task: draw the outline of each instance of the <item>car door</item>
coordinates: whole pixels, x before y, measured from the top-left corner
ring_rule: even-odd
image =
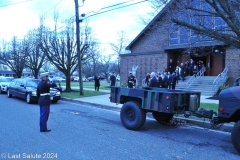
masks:
[[[26,87],[26,80],[25,79],[23,80],[24,79],[20,80],[20,83],[19,83],[17,91],[18,97],[25,99]]]
[[[9,84],[8,91],[10,94],[15,95],[15,90],[16,84],[18,80],[17,79],[13,79],[15,80],[11,80],[13,81]]]

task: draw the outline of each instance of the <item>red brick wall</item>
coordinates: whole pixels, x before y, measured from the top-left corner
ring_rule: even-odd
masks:
[[[142,81],[146,76],[147,73],[156,72],[163,67],[166,67],[167,65],[167,54],[165,53],[160,53],[158,54],[153,54],[147,55],[149,54],[141,55],[135,55],[131,56],[131,55],[126,56],[122,56],[120,61],[121,67],[120,71],[121,83],[123,82],[127,82],[127,78],[129,75],[129,71],[133,70],[132,69],[132,66],[138,65],[138,68],[136,73],[136,77],[138,81],[138,83],[141,87]]]
[[[229,76],[231,82],[233,82],[234,79],[238,77],[240,77],[240,50],[238,49],[236,49],[230,48],[226,50],[225,66],[228,66],[229,70],[228,76]]]

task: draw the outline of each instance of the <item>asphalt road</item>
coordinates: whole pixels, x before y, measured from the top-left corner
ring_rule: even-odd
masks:
[[[120,121],[119,112],[86,105],[82,105],[70,102],[60,101],[56,104],[52,104],[48,126],[53,131],[46,133],[39,132],[39,106],[36,104],[26,104],[25,101],[15,98],[9,98],[5,95],[0,95],[0,100],[1,104],[0,111],[0,159],[52,159],[75,160],[117,160],[129,160],[133,159],[139,160],[143,159],[160,160],[203,160],[207,159],[212,160],[224,160],[228,159],[233,160],[239,160],[240,156],[231,144],[230,133],[205,129],[198,127],[183,125],[171,126],[161,125],[157,123],[152,119],[148,119],[140,131],[133,131],[125,129]]]

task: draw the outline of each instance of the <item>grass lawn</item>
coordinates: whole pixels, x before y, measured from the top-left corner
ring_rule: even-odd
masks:
[[[110,88],[109,89],[110,83],[107,83],[106,81],[100,81],[100,89],[109,90]],[[83,88],[89,88],[94,89],[94,82],[83,82]],[[79,86],[79,82],[71,82],[71,87],[78,87]],[[61,83],[61,86],[66,86],[66,83]]]
[[[218,112],[218,104],[206,103],[200,103],[200,108],[210,109],[211,111],[211,109],[215,111],[216,112]]]
[[[100,92],[93,91],[85,90],[83,91],[84,93],[83,97],[82,95],[81,97],[79,91],[67,92],[62,92],[62,97],[67,98],[75,99],[76,98],[81,98],[85,97],[96,96],[100,95],[109,94],[109,93],[102,92],[98,91]]]

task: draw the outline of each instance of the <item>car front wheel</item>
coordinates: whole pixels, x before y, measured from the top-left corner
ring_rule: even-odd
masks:
[[[26,101],[29,105],[31,102],[31,94],[29,92],[26,96]]]
[[[7,94],[8,98],[11,98],[12,97],[12,93],[11,95],[9,90],[7,90]]]

